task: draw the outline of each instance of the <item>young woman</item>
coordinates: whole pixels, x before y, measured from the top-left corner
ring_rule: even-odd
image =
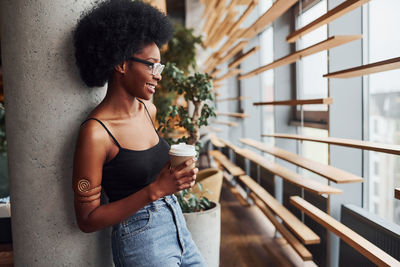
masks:
[[[76,216],[79,228],[85,232],[91,232],[112,226],[112,245],[113,259],[116,266],[206,266],[186,227],[182,212],[173,193],[193,186],[198,168],[186,168],[193,163],[193,158],[174,168],[170,168],[168,151],[170,146],[159,136],[154,127],[156,108],[149,100],[155,92],[157,84],[160,80],[163,66],[160,62],[160,54],[159,47],[170,39],[173,31],[168,18],[156,9],[139,1],[123,0],[109,0],[99,4],[81,18],[74,33],[75,57],[82,79],[88,87],[101,86],[108,82],[107,94],[104,99],[90,114],[82,124],[77,143],[74,160],[73,183]],[[109,198],[109,204],[100,204],[100,197],[103,190]]]

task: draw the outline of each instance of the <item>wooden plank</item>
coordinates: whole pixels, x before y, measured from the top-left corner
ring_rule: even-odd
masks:
[[[289,9],[296,3],[299,1],[297,0],[276,0],[272,6],[252,24],[244,34],[241,38],[246,38],[250,39],[254,37],[259,33],[265,29],[267,27],[275,20],[283,14]]]
[[[209,135],[211,143],[213,144],[213,146],[221,148],[226,146],[225,145],[225,144],[220,141],[215,134],[211,133]]]
[[[288,43],[292,43],[296,41],[304,35],[322,26],[327,24],[340,17],[348,13],[357,8],[370,1],[371,0],[347,0],[337,6],[320,17],[301,28],[288,35],[286,39]]]
[[[217,116],[226,116],[238,118],[242,118],[243,119],[249,117],[249,115],[248,114],[240,113],[227,113],[215,112]]]
[[[231,175],[236,176],[244,175],[245,173],[242,169],[234,164],[223,154],[220,151],[216,150],[211,150],[213,151],[209,151],[209,154],[225,168]]]
[[[219,133],[224,131],[223,130],[219,128],[215,127],[207,126],[206,128],[211,131]]]
[[[321,42],[281,58],[271,63],[239,76],[239,80],[252,77],[262,72],[282,66],[290,64],[295,62],[301,58],[326,50],[342,45],[346,43],[360,39],[363,35],[345,35],[341,36],[333,36]]]
[[[264,157],[253,152],[247,149],[242,149],[237,153],[243,157],[246,158],[260,166],[262,168],[282,178],[288,182],[305,189],[312,193],[320,195],[323,194],[340,194],[344,191],[335,188],[304,177],[280,165],[268,160]]]
[[[253,54],[257,51],[259,50],[259,46],[256,46],[238,58],[234,61],[229,64],[228,67],[229,69],[234,68],[237,66],[247,58]]]
[[[226,125],[232,127],[237,127],[238,125],[238,123],[233,122],[219,121],[215,120],[211,123]]]
[[[237,45],[227,52],[225,56],[220,57],[218,64],[222,64],[223,63],[235,55],[245,47],[250,42],[246,41],[242,41],[237,44]]]
[[[208,47],[215,48],[216,44],[226,35],[228,30],[234,22],[234,20],[238,13],[238,11],[234,10],[232,12],[228,12],[225,17],[223,21],[216,26],[210,35],[208,35],[206,40],[204,42],[204,46]]]
[[[213,79],[214,78],[219,75],[222,70],[223,69],[215,69],[214,71],[210,73],[210,75]]]
[[[228,39],[216,53],[220,55],[224,54],[240,37],[242,34],[246,29],[242,29],[240,28],[233,32],[231,36]],[[218,61],[214,61],[208,64],[206,69],[212,70],[211,69],[218,65]]]
[[[256,148],[264,152],[274,155],[274,156],[287,161],[291,163],[315,173],[332,181],[336,183],[345,183],[362,182],[363,178],[355,175],[336,168],[332,166],[324,164],[318,162],[298,155],[282,149],[277,148],[271,145],[266,144],[258,141],[246,138],[239,139],[243,143]]]
[[[203,18],[210,15],[211,12],[209,11],[213,9],[218,1],[219,0],[210,0],[205,3],[205,8],[203,14],[202,13],[202,18]]]
[[[395,197],[396,198],[400,200],[400,187],[398,188],[396,188],[394,193]]]
[[[211,11],[211,15],[209,20],[207,20],[206,24],[211,24],[206,26],[208,26],[208,29],[206,30],[203,29],[203,33],[204,31],[207,35],[208,36],[212,34],[212,33],[218,25],[224,11],[225,10],[223,10],[226,5],[227,0],[219,0],[216,5],[214,9],[214,10]]]
[[[270,211],[265,203],[253,193],[249,193],[251,198],[259,209],[262,211],[275,227],[278,232],[282,234],[282,235],[297,253],[303,260],[312,260],[312,255],[296,238],[293,234],[289,231],[275,218],[274,214]]]
[[[291,106],[298,105],[302,105],[321,104],[325,104],[329,105],[333,103],[333,98],[328,97],[328,98],[313,99],[293,100],[280,101],[266,102],[255,102],[252,104],[256,106],[261,105],[287,105]]]
[[[263,134],[262,136],[279,138],[299,140],[317,142],[326,143],[331,145],[335,145],[355,148],[360,149],[373,151],[386,153],[391,154],[400,155],[400,145],[385,144],[359,140],[347,139],[331,137],[327,137],[323,138],[321,137],[312,137],[290,134]]]
[[[316,244],[320,243],[320,238],[309,228],[304,224],[286,208],[280,204],[277,200],[251,178],[246,175],[241,175],[238,179],[242,182],[259,198],[278,216],[282,219],[286,226],[300,239],[302,243],[307,244]]]
[[[394,58],[369,64],[357,67],[330,73],[323,75],[323,77],[330,78],[349,78],[377,73],[391,70],[398,69],[400,68],[400,57],[396,57],[398,58]]]
[[[233,101],[239,101],[243,100],[250,99],[252,98],[249,96],[238,96],[240,97],[225,98],[221,99],[219,98],[215,99],[215,102]]]
[[[238,0],[236,4],[239,5],[248,5],[253,1],[251,0]]]
[[[290,199],[291,204],[295,206],[321,225],[341,238],[345,242],[371,261],[375,264],[379,266],[400,266],[400,262],[360,235],[348,227],[333,218],[327,214],[303,199],[298,196],[291,196]]]
[[[236,187],[229,185],[229,189],[231,192],[235,197],[241,206],[246,207],[250,207],[250,205],[249,203],[242,195],[238,190]]]
[[[218,82],[231,77],[241,73],[241,70],[239,69],[230,69],[232,70],[228,70],[228,72],[224,75],[214,80],[214,82]]]
[[[252,2],[250,3],[249,3],[247,8],[243,13],[239,19],[234,23],[228,31],[228,38],[232,38],[231,37],[236,30],[251,13],[253,10],[258,4],[259,0],[249,0]]]

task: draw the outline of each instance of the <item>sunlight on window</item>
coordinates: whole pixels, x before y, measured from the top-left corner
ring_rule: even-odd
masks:
[[[400,144],[400,70],[394,70],[375,74],[368,76],[369,94],[369,138],[371,141],[390,144]],[[375,152],[370,152],[368,165],[369,167],[369,175],[368,206],[370,211],[395,223],[400,224],[400,201],[395,199],[393,195],[394,188],[400,186],[400,160],[398,156]],[[370,63],[400,56],[400,36],[397,31],[400,26],[400,18],[397,11],[400,10],[400,1],[396,0],[372,0],[369,5],[369,52],[368,58]]]

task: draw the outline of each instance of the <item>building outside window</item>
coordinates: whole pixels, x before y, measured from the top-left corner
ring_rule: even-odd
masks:
[[[391,144],[400,144],[400,133],[399,129],[400,119],[400,70],[393,70],[385,72],[373,74],[366,78],[366,91],[368,95],[369,123],[369,130],[368,135],[370,141]],[[400,1],[396,0],[375,0],[370,2],[367,11],[367,18],[365,28],[367,32],[368,36],[366,48],[364,52],[368,61],[365,64],[400,56],[400,36],[397,31],[400,27],[400,18],[397,11],[400,10]],[[394,188],[400,186],[399,160],[397,156],[383,153],[369,152],[369,162],[365,163],[369,165],[369,175],[368,203],[366,203],[370,211],[390,221],[400,224],[400,201],[394,198]],[[376,207],[385,207],[383,210]],[[375,193],[379,194],[375,198]],[[379,185],[379,189],[375,188]]]

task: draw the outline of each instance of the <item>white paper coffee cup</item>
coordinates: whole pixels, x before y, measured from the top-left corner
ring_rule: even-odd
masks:
[[[179,165],[191,158],[195,158],[196,154],[195,146],[191,145],[188,145],[184,143],[178,143],[180,144],[172,145],[169,152],[169,154],[171,163],[171,167],[174,167]]]

